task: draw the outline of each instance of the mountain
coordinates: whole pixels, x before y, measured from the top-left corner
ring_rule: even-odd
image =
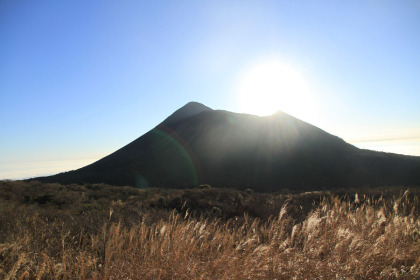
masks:
[[[399,155],[360,149],[314,126],[281,112],[267,117],[262,117],[219,110],[213,110],[199,103],[191,102],[178,110],[153,129],[124,147],[92,164],[80,169],[51,176],[34,178],[43,182],[78,183],[84,182],[145,187],[161,187],[176,188],[196,186],[200,184],[209,184],[213,186],[244,189],[251,188],[261,191],[271,191],[283,189],[309,189],[391,185],[420,185],[420,157]]]
[[[200,103],[196,102],[189,102],[181,108],[176,111],[162,122],[162,124],[168,125],[169,124],[174,123],[178,121],[205,111],[211,111],[212,109]]]

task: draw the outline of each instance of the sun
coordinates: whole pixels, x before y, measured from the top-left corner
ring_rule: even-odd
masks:
[[[241,112],[263,116],[271,115],[279,111],[288,113],[297,117],[305,115],[310,111],[313,101],[309,93],[307,82],[297,70],[291,66],[279,61],[269,61],[258,64],[244,73],[239,80],[238,86],[236,92],[236,102]]]

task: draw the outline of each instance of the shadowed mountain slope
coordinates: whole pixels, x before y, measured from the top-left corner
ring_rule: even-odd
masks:
[[[84,182],[145,187],[165,187],[174,188],[195,186],[199,184],[208,184],[219,187],[244,188],[251,188],[262,191],[272,191],[284,188],[301,189],[337,188],[368,185],[420,185],[420,157],[405,156],[358,149],[339,138],[307,123],[281,112],[267,117],[262,117],[219,110],[213,110],[199,103],[191,102],[175,112],[155,128],[119,150],[90,165],[76,170],[47,177],[35,178],[41,181],[65,183],[75,183]]]

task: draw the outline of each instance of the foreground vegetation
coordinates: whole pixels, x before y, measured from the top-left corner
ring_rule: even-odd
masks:
[[[420,207],[417,188],[401,190],[397,188],[378,189],[367,191],[354,190],[287,194],[263,194],[211,188],[176,190],[122,188],[103,185],[63,185],[26,182],[0,181],[0,279],[418,279],[420,275]]]

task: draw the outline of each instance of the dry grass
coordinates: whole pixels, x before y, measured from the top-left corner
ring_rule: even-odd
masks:
[[[408,191],[391,201],[380,198],[372,200],[359,196],[355,199],[345,199],[334,196],[327,196],[301,221],[291,218],[290,212],[293,208],[289,201],[284,203],[278,215],[264,221],[246,216],[226,220],[215,218],[193,217],[187,212],[174,211],[157,221],[153,219],[154,212],[145,212],[137,224],[129,225],[114,220],[114,210],[107,211],[105,215],[78,216],[64,210],[57,212],[55,218],[42,212],[42,208],[3,201],[0,210],[0,227],[5,226],[0,247],[0,278],[5,279],[420,279],[420,222],[417,195],[410,196]],[[89,223],[100,224],[95,231],[89,230]],[[7,217],[13,217],[14,226],[8,222]],[[119,206],[115,202],[112,209]]]

